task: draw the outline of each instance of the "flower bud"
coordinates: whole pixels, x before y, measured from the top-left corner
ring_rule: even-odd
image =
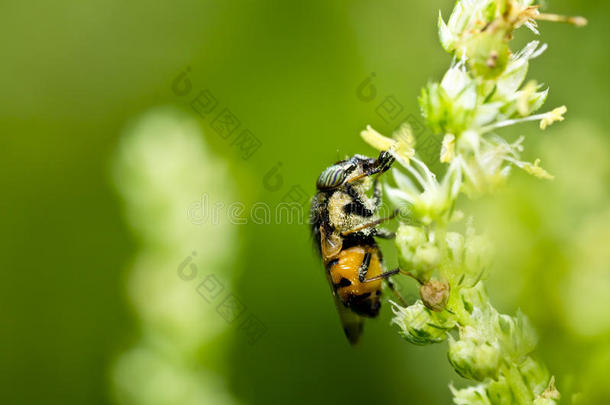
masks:
[[[493,79],[499,76],[506,68],[509,58],[510,53],[505,30],[498,29],[493,32],[484,31],[472,37],[465,42],[465,52],[468,58],[468,63],[474,74],[485,79]]]
[[[420,286],[419,291],[422,301],[426,307],[436,312],[442,311],[446,306],[449,298],[450,288],[449,284],[446,282],[442,282],[435,280],[431,280]]]
[[[487,314],[490,306],[488,298],[482,283],[478,283],[471,288],[464,288],[460,289],[460,296],[465,309],[469,312],[472,313],[475,307],[479,310],[479,312]]]
[[[480,384],[478,385],[465,388],[458,390],[450,384],[450,389],[454,397],[453,400],[455,404],[460,405],[492,405],[492,404],[487,395],[486,384]]]
[[[399,252],[399,261],[401,268],[412,273],[416,279],[424,282],[428,280],[432,271],[434,271],[440,262],[440,249],[428,241],[425,232],[422,228],[401,224],[397,232],[396,238],[396,242]]]
[[[448,356],[450,362],[458,373],[463,377],[480,381],[486,378],[496,378],[501,359],[501,349],[496,342],[490,342],[476,332],[473,327],[467,326],[460,332],[460,340],[455,340],[450,336]]]
[[[543,392],[547,387],[550,377],[546,368],[528,356],[518,367],[523,380],[532,392]]]
[[[475,87],[471,85],[461,92],[457,92],[456,97],[452,98],[445,88],[438,83],[430,83],[422,89],[418,100],[421,108],[422,114],[433,132],[437,134],[448,133],[459,134],[465,130],[470,124],[474,113],[473,109],[476,102],[476,94]],[[453,87],[448,90],[454,92]]]
[[[448,317],[434,312],[424,306],[424,305],[419,299],[416,303],[405,308],[394,304],[393,308],[394,316],[392,322],[396,324],[400,327],[400,335],[413,344],[422,345],[441,342],[447,338],[447,331],[455,326],[455,322],[452,317]]]
[[[537,343],[537,335],[533,327],[525,315],[519,309],[514,317],[506,315],[499,314],[494,310],[495,323],[494,328],[497,335],[502,341],[502,345],[505,349],[508,355],[515,359],[522,358],[533,351]]]
[[[447,232],[446,237],[446,242],[448,250],[449,259],[456,264],[461,264],[462,260],[464,245],[464,237],[460,233],[454,232]]]
[[[409,247],[409,248],[418,246],[425,243],[427,239],[424,231],[421,227],[411,226],[405,224],[401,224],[397,232],[396,239],[396,243],[399,248],[404,245]]]
[[[515,397],[514,393],[511,389],[510,385],[506,378],[502,376],[498,380],[492,381],[487,385],[486,393],[490,404],[503,404],[524,403],[518,401]],[[512,402],[511,399],[514,401],[516,402]]]
[[[464,270],[466,274],[463,284],[467,286],[472,286],[480,280],[485,278],[487,271],[490,267],[493,250],[491,245],[487,239],[480,235],[468,235],[464,245]]]
[[[433,270],[437,267],[440,262],[440,252],[439,248],[434,245],[430,243],[426,243],[417,247],[413,259],[414,265],[418,268],[425,272],[429,272]]]
[[[550,398],[546,397],[539,396],[534,400],[533,405],[556,405],[557,403],[556,401]]]

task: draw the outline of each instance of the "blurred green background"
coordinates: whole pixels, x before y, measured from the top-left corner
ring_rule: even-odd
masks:
[[[156,226],[164,212],[149,209],[146,198],[130,206],[117,164],[121,143],[142,114],[161,115],[196,123],[199,140],[184,150],[201,148],[213,163],[185,167],[179,178],[194,188],[170,214],[181,220],[179,228],[200,234],[172,247],[170,265],[157,265],[177,280],[176,267],[200,245],[216,242],[216,227],[195,224],[187,214],[189,203],[215,191],[246,206],[245,224],[224,225],[222,232],[230,233],[220,268],[236,297],[265,326],[266,334],[251,344],[236,320],[192,352],[193,364],[216,376],[213,385],[230,399],[202,399],[191,403],[306,404],[362,403],[449,404],[448,382],[464,383],[447,364],[445,346],[415,347],[401,340],[389,323],[391,313],[386,303],[379,320],[368,322],[362,344],[355,350],[345,342],[318,258],[314,254],[306,224],[291,223],[258,224],[247,217],[248,211],[258,201],[274,207],[300,190],[311,196],[318,173],[329,163],[354,153],[373,154],[357,135],[368,124],[387,134],[410,113],[419,118],[416,96],[427,80],[439,80],[451,61],[439,46],[435,28],[439,8],[447,17],[452,1],[222,1],[127,2],[109,1],[3,2],[0,6],[0,88],[2,224],[1,361],[0,402],[4,404],[88,404],[129,403],[119,391],[132,385],[128,374],[116,374],[116,359],[139,342],[148,325],[128,286],[135,256],[155,245],[142,235],[164,236]],[[584,392],[590,403],[609,403],[610,341],[610,192],[610,175],[608,125],[610,2],[559,0],[545,2],[549,11],[588,17],[590,25],[581,29],[559,24],[541,23],[542,39],[550,48],[533,63],[528,76],[551,86],[546,108],[567,104],[567,119],[540,133],[534,123],[521,126],[511,136],[526,134],[526,160],[542,157],[542,165],[557,177],[554,182],[544,182],[516,172],[503,192],[463,206],[492,237],[499,253],[488,285],[499,310],[511,312],[521,307],[541,333],[538,354],[556,376],[566,404],[572,403],[573,393]],[[227,107],[241,123],[233,136],[225,140],[214,130],[213,117]],[[214,112],[202,118],[189,106],[192,99],[204,88],[218,101]],[[246,160],[234,139],[246,127],[260,140],[260,148]],[[404,107],[400,117],[388,124],[375,110],[390,95]],[[177,95],[171,84],[186,68],[192,88],[188,95]],[[377,93],[370,101],[358,94],[357,87],[370,77]],[[199,177],[221,184],[197,190]],[[191,285],[187,291],[197,298],[196,305],[209,306]],[[392,244],[385,244],[389,266],[393,264]],[[163,377],[149,382],[164,392]],[[152,399],[140,403],[182,403]],[[155,293],[142,299],[155,305]]]

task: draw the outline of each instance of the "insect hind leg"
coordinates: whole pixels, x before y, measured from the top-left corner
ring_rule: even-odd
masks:
[[[407,303],[400,293],[399,293],[394,284],[389,278],[386,278],[385,280],[388,286],[394,295],[400,302],[403,307],[407,307],[408,305]]]
[[[395,269],[385,272],[377,276],[365,280],[362,282],[369,282],[381,279],[385,281],[392,292],[404,307],[408,306],[405,300],[402,296],[397,290],[394,284],[389,278],[394,275],[402,272],[400,268],[395,268]]]

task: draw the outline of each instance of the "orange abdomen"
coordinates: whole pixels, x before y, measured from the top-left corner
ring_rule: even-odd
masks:
[[[329,269],[330,279],[337,295],[344,304],[353,311],[361,315],[373,317],[378,314],[380,306],[381,285],[382,283],[381,279],[368,282],[366,280],[380,275],[383,271],[382,264],[377,246],[353,246],[340,252],[337,258],[329,263]],[[364,281],[359,281],[359,274],[367,253],[371,255]]]

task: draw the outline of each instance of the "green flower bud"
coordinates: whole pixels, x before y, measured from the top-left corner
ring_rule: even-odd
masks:
[[[448,250],[449,259],[453,262],[457,264],[461,263],[463,258],[464,241],[464,237],[460,234],[455,232],[448,232],[446,235],[446,242]]]
[[[433,270],[437,267],[440,262],[440,252],[439,248],[430,243],[426,243],[417,247],[415,253],[413,257],[413,261],[415,266],[425,272],[429,272]]]
[[[491,260],[493,256],[493,250],[491,245],[485,237],[478,235],[469,236],[466,239],[464,247],[464,264],[466,276],[462,284],[469,287],[474,285],[480,280],[485,279],[488,270],[491,264]]]
[[[396,244],[400,250],[401,246],[407,246],[411,251],[411,247],[416,247],[426,243],[427,239],[424,230],[420,227],[410,226],[402,223],[397,231],[396,238]],[[405,259],[407,256],[405,253]]]
[[[426,233],[422,228],[401,224],[396,235],[396,242],[399,252],[399,263],[402,268],[412,273],[414,277],[423,282],[427,281],[440,262],[440,250],[433,244],[427,241]]]
[[[469,103],[468,91],[460,92],[456,99],[452,99],[445,89],[438,83],[430,83],[422,89],[419,102],[422,113],[428,124],[434,133],[439,134],[451,133],[456,135],[462,132],[469,125],[474,114],[473,108]]]
[[[556,401],[550,398],[542,397],[538,397],[534,400],[533,404],[536,405],[556,405],[557,403]]]
[[[519,309],[515,317],[499,314],[494,310],[495,325],[494,326],[495,332],[502,341],[502,345],[510,357],[514,359],[519,359],[533,351],[537,343],[537,335],[533,327],[525,315]]]
[[[474,74],[485,79],[493,79],[498,77],[505,69],[509,60],[510,52],[506,38],[506,31],[502,29],[498,29],[493,32],[484,31],[469,38],[464,44],[465,51],[468,63]]]
[[[492,404],[488,397],[486,388],[488,387],[484,384],[480,384],[476,386],[473,386],[458,390],[453,387],[453,385],[450,385],[450,389],[454,397],[453,399],[455,404],[460,405],[492,405]]]
[[[443,314],[436,313],[426,307],[419,299],[416,303],[405,308],[398,305],[394,304],[393,308],[394,316],[392,322],[400,327],[399,334],[412,344],[422,345],[441,342],[445,340],[448,334],[447,331],[451,329],[455,326],[455,320],[450,316],[446,316]]]
[[[449,346],[448,357],[450,362],[458,373],[463,377],[478,381],[482,381],[486,378],[496,378],[502,358],[501,353],[501,349],[497,342],[489,342],[482,336],[471,326],[466,326],[460,332],[460,340],[456,340],[451,337],[449,339]]]
[[[487,386],[486,392],[491,405],[513,405],[522,402],[517,402],[514,398],[513,392],[511,391],[511,387],[506,379],[502,376],[497,380],[491,381]]]
[[[488,311],[490,305],[489,300],[482,284],[483,283],[478,282],[474,287],[470,288],[462,288],[460,291],[460,296],[462,300],[462,303],[466,311],[472,314],[474,309],[477,308],[479,312],[484,311]]]
[[[521,375],[524,381],[533,393],[542,393],[547,387],[550,377],[546,368],[528,356],[518,367]]]

